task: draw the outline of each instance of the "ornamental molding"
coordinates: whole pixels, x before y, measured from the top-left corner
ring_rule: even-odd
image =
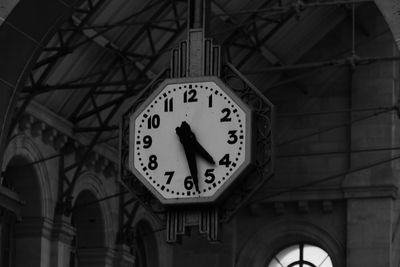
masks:
[[[34,138],[40,137],[43,143],[53,147],[55,151],[60,152],[63,150],[74,153],[76,162],[82,160],[82,157],[85,152],[85,147],[90,143],[91,139],[89,135],[73,133],[73,124],[36,102],[33,101],[27,108],[25,113],[18,122],[12,134],[15,135],[23,132]],[[99,144],[94,146],[93,151],[86,158],[84,164],[87,169],[95,171],[97,173],[101,173],[106,177],[116,177],[118,166],[118,154],[117,149],[105,144]]]

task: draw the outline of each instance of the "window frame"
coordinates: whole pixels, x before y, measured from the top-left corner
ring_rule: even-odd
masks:
[[[333,267],[335,267],[334,259],[327,249],[322,246],[321,245],[314,242],[303,240],[304,241],[292,242],[287,244],[283,246],[279,246],[281,247],[275,251],[265,264],[265,267],[269,267],[269,266],[273,260],[279,261],[279,259],[277,259],[277,255],[284,250],[288,248],[293,246],[297,246],[297,248],[295,248],[300,250],[300,252],[299,259],[290,263],[287,267],[292,267],[298,265],[302,267],[319,267],[313,263],[306,260],[304,260],[304,246],[307,245],[313,246],[318,248],[322,250],[327,253],[327,255],[331,262]]]

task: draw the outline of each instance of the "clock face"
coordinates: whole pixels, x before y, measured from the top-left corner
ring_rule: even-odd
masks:
[[[168,80],[162,84],[142,106],[130,117],[130,156],[129,160],[130,168],[143,183],[164,203],[186,203],[209,202],[215,200],[233,181],[248,164],[250,160],[250,123],[251,117],[250,110],[237,97],[232,94],[220,80],[214,77],[210,77],[205,81],[190,80]]]

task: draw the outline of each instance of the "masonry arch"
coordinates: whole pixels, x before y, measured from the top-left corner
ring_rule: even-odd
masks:
[[[73,245],[75,249],[75,257],[73,260],[77,261],[77,266],[90,266],[95,263],[99,264],[96,258],[105,250],[105,236],[103,215],[99,204],[94,204],[88,205],[86,204],[96,202],[96,197],[90,190],[83,190],[78,196],[75,202],[77,209],[73,211],[72,218],[72,224],[76,230],[76,235],[73,241]]]
[[[15,266],[39,266],[44,262],[48,262],[50,257],[45,248],[50,245],[52,223],[51,216],[51,190],[46,165],[40,161],[43,157],[38,148],[30,138],[22,134],[14,137],[10,142],[5,154],[5,158],[3,165],[4,176],[2,182],[3,185],[18,194],[25,204],[21,211],[20,218],[20,222],[10,229],[14,232],[9,238],[15,238],[13,249],[18,256],[13,259]]]
[[[48,219],[52,218],[52,199],[53,199],[48,169],[45,162],[41,160],[45,157],[39,148],[31,138],[24,134],[18,134],[10,140],[4,154],[2,169],[5,173],[5,179],[14,183],[16,191],[20,193],[26,201],[26,207],[23,211],[25,216],[30,215],[40,216]],[[15,179],[15,177],[20,177],[19,179]],[[35,190],[30,190],[31,187]],[[8,181],[3,181],[7,183]]]
[[[107,196],[105,188],[100,178],[94,173],[88,172],[82,175],[75,186],[73,194],[74,199],[71,223],[76,228],[76,235],[73,242],[74,252],[76,256],[73,260],[78,262],[78,266],[106,266],[112,262],[112,249],[114,245],[116,228],[113,224],[112,211],[110,204],[105,201],[98,201]]]

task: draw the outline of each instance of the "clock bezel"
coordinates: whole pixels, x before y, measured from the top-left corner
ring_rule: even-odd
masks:
[[[166,205],[183,204],[202,204],[216,202],[221,196],[226,194],[228,189],[246,170],[252,162],[252,148],[253,144],[252,121],[252,109],[230,89],[225,83],[215,76],[203,76],[201,77],[195,77],[171,79],[166,79],[158,85],[154,91],[150,95],[135,111],[129,118],[129,169],[141,182],[161,203]],[[212,196],[206,197],[186,197],[166,198],[138,171],[134,165],[134,149],[135,135],[133,134],[135,131],[135,120],[150,104],[167,85],[175,85],[191,83],[199,83],[201,82],[213,82],[231,98],[245,113],[246,121],[244,125],[246,133],[244,140],[245,144],[244,157],[244,161],[230,176],[225,182],[221,184],[217,190]]]

